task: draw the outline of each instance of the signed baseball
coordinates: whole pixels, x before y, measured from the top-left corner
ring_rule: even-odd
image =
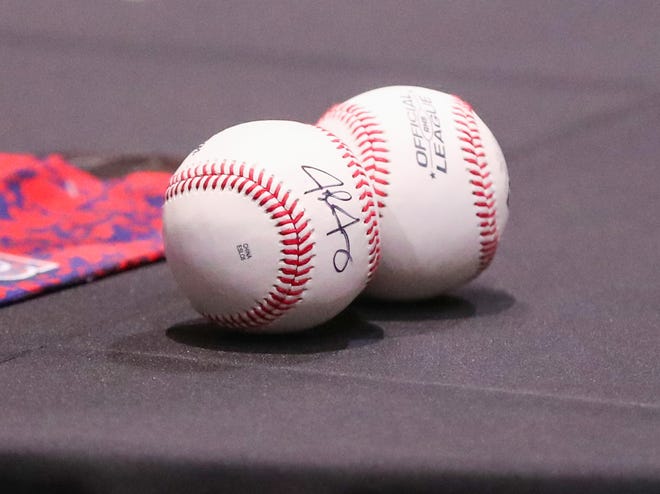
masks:
[[[380,211],[382,257],[378,270],[365,293],[375,297],[401,300],[431,297],[461,285],[475,277],[491,263],[508,216],[509,181],[505,160],[495,137],[469,104],[456,96],[421,87],[396,86],[376,89],[359,95],[328,110],[317,124],[343,139],[360,160],[373,183]]]
[[[363,289],[375,270],[379,257],[379,237],[378,216],[371,184],[360,163],[339,139],[318,127],[290,121],[257,121],[234,126],[216,134],[189,155],[171,178],[164,207],[164,235],[167,261],[178,284],[198,312],[225,327],[251,332],[288,332],[308,328],[327,321],[347,306]]]

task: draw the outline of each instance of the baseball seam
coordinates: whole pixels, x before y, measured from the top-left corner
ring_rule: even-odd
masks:
[[[378,119],[366,109],[356,104],[339,104],[331,107],[319,120],[318,125],[324,128],[324,121],[335,119],[350,130],[353,139],[356,145],[365,171],[371,180],[374,192],[377,197],[377,206],[381,209],[385,207],[385,203],[380,199],[387,196],[388,176],[390,172],[388,168],[389,161],[387,143],[384,131],[380,125]]]
[[[359,194],[358,198],[361,204],[361,213],[363,216],[363,223],[366,224],[369,249],[368,268],[368,272],[367,281],[372,278],[378,266],[380,259],[380,237],[378,217],[378,210],[374,197],[373,186],[363,167],[356,159],[354,155],[345,143],[336,136],[324,128],[317,126],[317,128],[325,134],[342,154],[341,158],[346,161],[347,166],[355,183],[355,186]]]
[[[461,145],[464,161],[471,177],[472,195],[475,196],[474,204],[478,221],[480,240],[479,264],[478,273],[487,268],[494,258],[498,246],[499,234],[496,219],[496,210],[494,185],[488,165],[478,125],[472,108],[469,104],[458,97],[453,96],[452,113]]]
[[[313,231],[303,209],[298,204],[298,199],[293,199],[290,192],[277,183],[272,175],[268,176],[264,170],[258,170],[253,166],[226,160],[219,163],[207,163],[186,169],[173,175],[169,183],[165,196],[166,202],[194,191],[233,190],[258,203],[276,224],[280,236],[282,264],[278,271],[277,280],[264,298],[247,310],[231,314],[219,314],[203,313],[204,316],[226,327],[239,328],[264,326],[274,321],[302,300],[306,283],[311,279],[309,275],[314,266],[311,261],[314,256],[313,249],[315,244],[310,238]]]

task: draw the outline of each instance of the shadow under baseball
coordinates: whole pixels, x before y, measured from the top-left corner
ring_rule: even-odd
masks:
[[[482,286],[477,285],[464,287],[452,293],[423,300],[405,301],[387,301],[377,300],[364,296],[357,300],[353,306],[354,310],[365,319],[379,321],[442,321],[484,317],[498,314],[508,310],[516,304],[516,299],[510,294],[501,290],[497,290]]]
[[[314,328],[300,332],[280,334],[251,334],[226,330],[202,318],[179,323],[167,329],[166,336],[174,342],[193,347],[225,352],[279,355],[305,355],[332,352],[374,344],[384,338],[384,332],[379,326],[364,319],[356,312],[349,308],[330,321]]]

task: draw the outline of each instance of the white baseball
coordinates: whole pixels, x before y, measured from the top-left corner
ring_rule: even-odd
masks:
[[[235,126],[218,133],[189,155],[171,178],[164,207],[164,235],[167,260],[177,282],[198,312],[226,327],[251,332],[285,332],[305,329],[325,322],[340,312],[362,291],[375,269],[379,258],[378,216],[370,182],[358,161],[341,141],[318,127],[289,121],[258,121]]]
[[[380,210],[382,258],[378,270],[365,292],[375,297],[404,300],[435,296],[465,283],[475,277],[491,263],[508,216],[509,179],[503,154],[494,136],[468,103],[455,96],[422,87],[396,86],[376,89],[359,95],[329,109],[318,123],[346,142],[361,160],[373,183]]]

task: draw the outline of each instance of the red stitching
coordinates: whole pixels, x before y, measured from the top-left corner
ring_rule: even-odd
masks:
[[[468,171],[474,178],[469,181],[473,188],[472,193],[475,197],[474,205],[476,209],[475,215],[479,220],[480,237],[479,272],[483,271],[492,261],[495,255],[499,240],[499,234],[496,219],[496,207],[494,197],[494,190],[486,157],[477,122],[472,108],[468,103],[453,95],[452,113],[461,144],[461,148]]]
[[[264,170],[260,170],[255,178],[255,168],[239,163],[223,161],[219,163],[198,165],[174,174],[165,194],[166,202],[193,190],[223,189],[232,189],[257,202],[271,218],[277,220],[278,233],[283,237],[281,252],[284,265],[279,270],[277,280],[265,298],[246,311],[230,314],[202,314],[206,317],[224,326],[237,328],[261,326],[269,323],[280,317],[303,298],[304,287],[311,277],[307,276],[313,268],[311,261],[314,256],[311,252],[315,244],[310,239],[312,231],[302,209],[298,210],[298,200],[291,200],[289,191],[283,190],[281,183],[274,184],[272,175],[265,181]]]
[[[346,144],[336,136],[318,125],[317,128],[330,138],[335,145],[337,149],[343,152],[342,158],[346,160],[347,167],[351,169],[356,188],[360,194],[358,198],[361,202],[364,217],[363,222],[367,227],[368,244],[370,245],[368,264],[368,281],[372,278],[379,264],[381,252],[380,249],[380,239],[378,214],[378,210],[375,202],[373,189],[365,170],[355,157]]]
[[[332,120],[337,120],[349,129],[356,144],[364,167],[364,171],[370,176],[375,194],[380,198],[388,196],[386,189],[389,184],[387,177],[390,172],[386,165],[390,162],[388,155],[389,149],[384,145],[388,143],[383,137],[384,132],[375,116],[366,109],[354,104],[347,103],[332,106],[321,118],[318,122],[318,126],[325,127],[325,122]],[[377,202],[378,208],[385,208],[385,203],[378,198]]]

